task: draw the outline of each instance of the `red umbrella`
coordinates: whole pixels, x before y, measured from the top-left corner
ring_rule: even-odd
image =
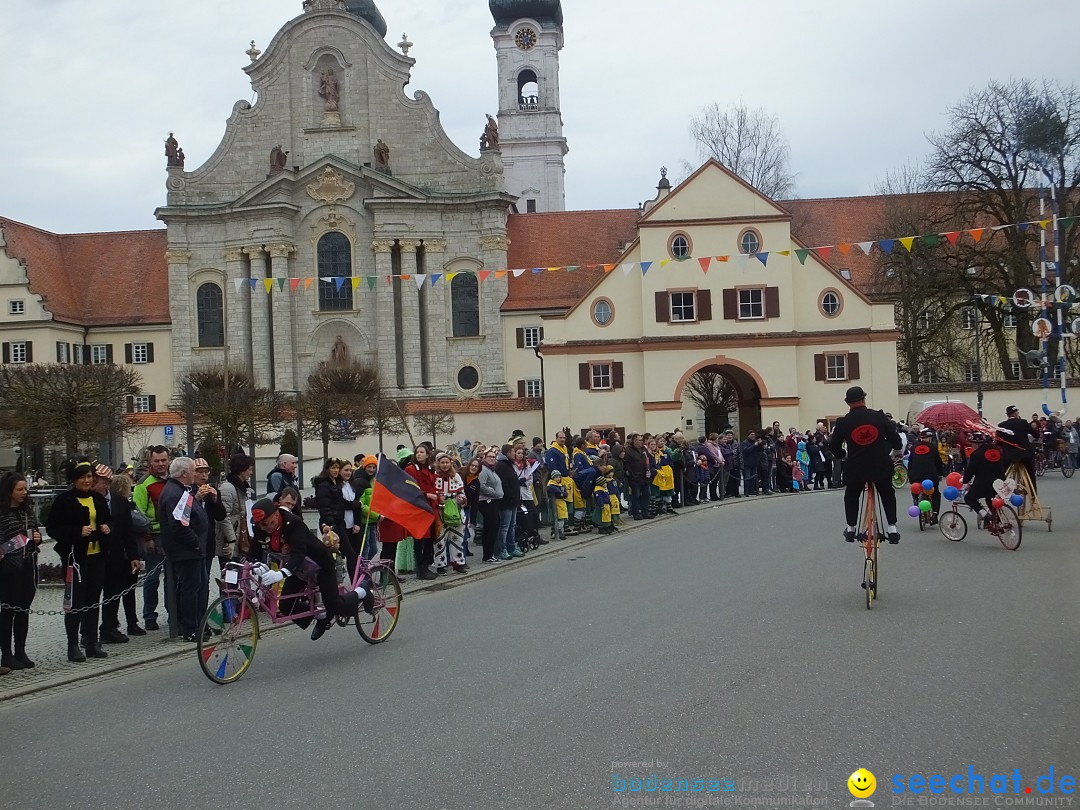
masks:
[[[956,429],[963,428],[968,421],[980,421],[980,417],[977,412],[962,402],[952,402],[938,403],[928,407],[917,415],[916,421],[922,424],[939,430],[949,428]]]

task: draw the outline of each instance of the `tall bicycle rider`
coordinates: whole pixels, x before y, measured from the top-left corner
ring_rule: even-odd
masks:
[[[887,525],[887,538],[890,544],[899,543],[900,535],[896,525],[897,515],[895,492],[892,485],[893,466],[892,452],[902,449],[902,441],[894,423],[883,411],[866,408],[866,393],[859,385],[847,389],[845,401],[849,406],[849,413],[838,419],[829,447],[835,457],[845,459],[844,476],[846,484],[844,500],[846,524],[843,534],[845,542],[854,542],[861,498],[866,484],[873,483],[885,513]]]

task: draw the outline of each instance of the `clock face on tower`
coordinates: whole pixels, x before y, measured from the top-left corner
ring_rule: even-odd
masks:
[[[535,31],[530,28],[526,27],[519,30],[515,36],[515,43],[519,49],[525,51],[529,50],[535,46],[537,42],[537,36]]]

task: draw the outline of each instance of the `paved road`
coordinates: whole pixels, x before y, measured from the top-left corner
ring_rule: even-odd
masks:
[[[862,603],[860,551],[839,540],[840,498],[834,493],[746,501],[667,520],[448,591],[418,595],[405,604],[399,629],[387,644],[369,648],[349,630],[336,629],[317,644],[292,631],[265,640],[245,680],[229,688],[211,685],[191,659],[123,673],[60,693],[0,705],[0,725],[18,731],[17,756],[7,757],[1,806],[22,808],[215,807],[486,808],[581,808],[634,806],[627,797],[689,807],[688,794],[615,794],[612,776],[735,780],[735,793],[692,795],[703,806],[760,798],[770,808],[806,799],[826,808],[848,806],[847,775],[862,765],[878,775],[877,807],[889,806],[892,774],[976,772],[1022,773],[1021,790],[1053,765],[1057,776],[1080,771],[1078,656],[1080,482],[1046,479],[1042,491],[1055,508],[1054,532],[1032,523],[1020,551],[1010,554],[984,533],[956,545],[905,522],[902,545],[882,549],[881,599],[869,613]]]

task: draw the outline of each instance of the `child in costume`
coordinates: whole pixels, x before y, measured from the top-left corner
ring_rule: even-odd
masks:
[[[566,524],[569,512],[567,503],[569,495],[563,481],[562,472],[555,470],[551,473],[547,487],[548,499],[551,512],[552,529],[551,534],[552,540],[566,540]]]
[[[709,487],[712,477],[708,456],[703,453],[698,457],[695,469],[695,482],[697,486],[697,500],[701,503],[709,502]]]
[[[598,528],[598,534],[610,534],[613,530],[610,500],[610,494],[608,488],[609,480],[604,470],[610,471],[612,467],[604,467],[599,472],[594,485],[593,496],[593,522]]]
[[[610,466],[605,469],[611,471],[605,474],[608,478],[608,493],[611,512],[613,530],[617,532],[621,517],[620,485],[615,475],[614,467]]]

